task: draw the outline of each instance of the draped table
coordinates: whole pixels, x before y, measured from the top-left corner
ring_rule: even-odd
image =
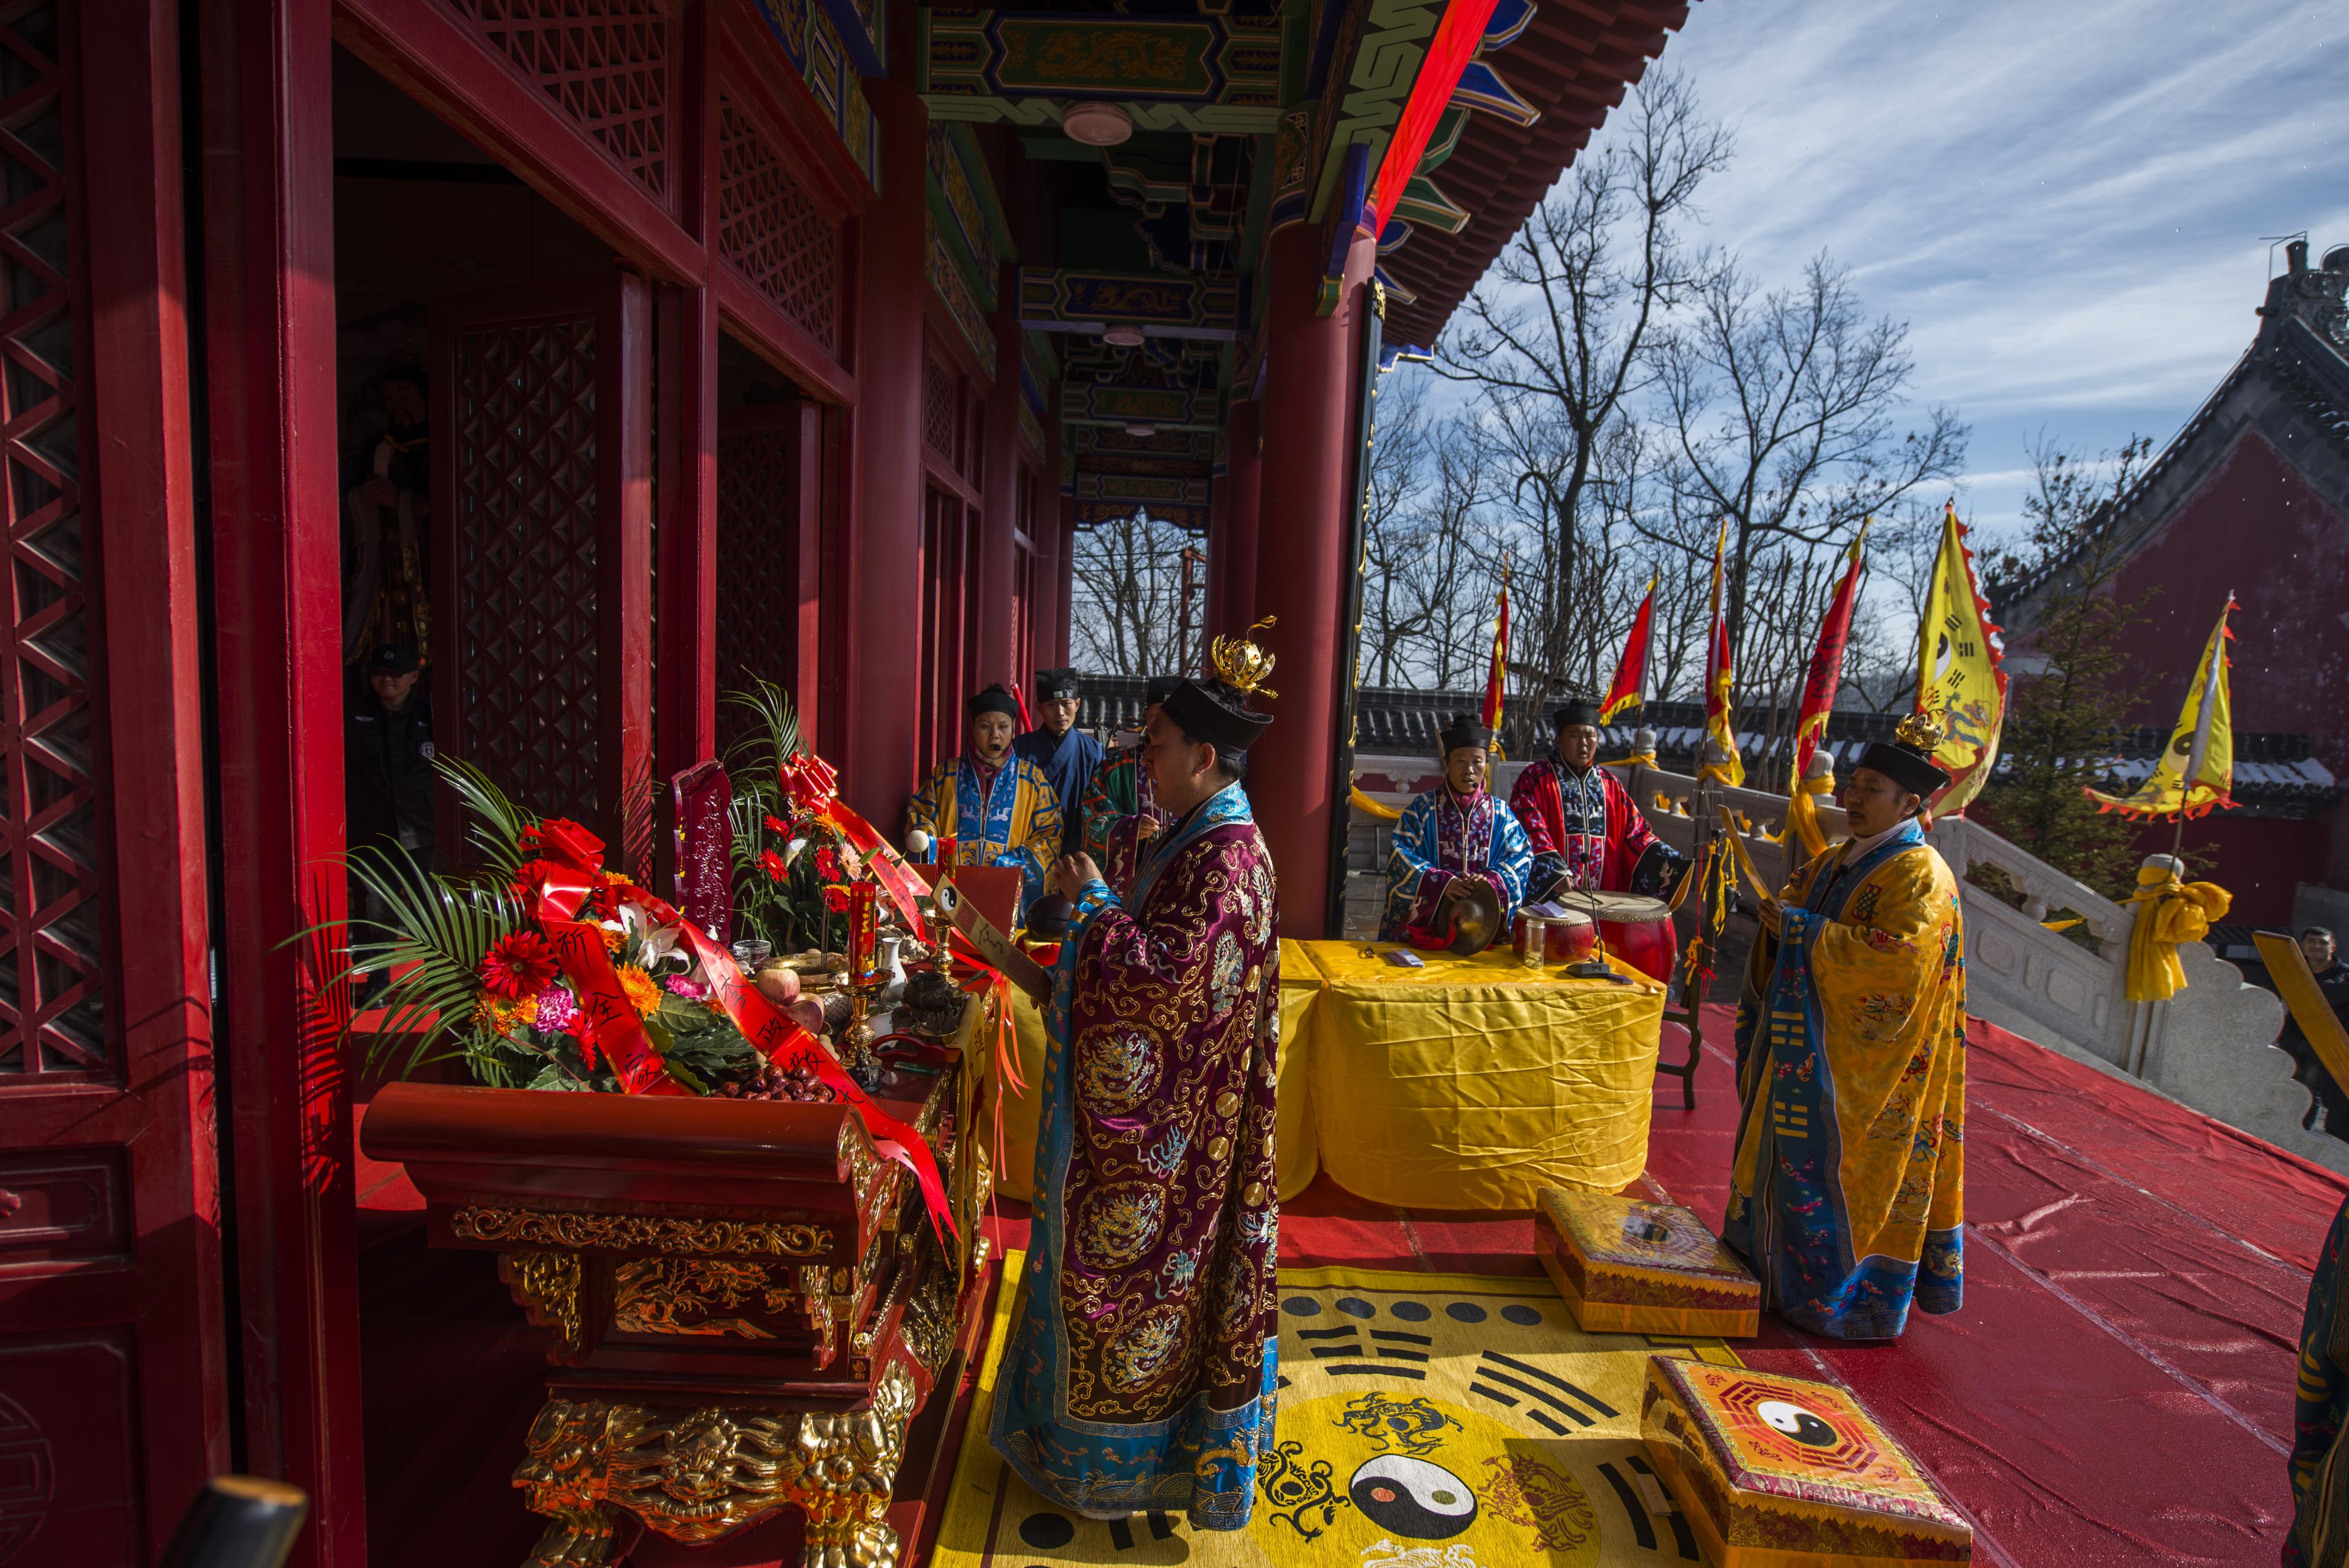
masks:
[[[1425,952],[1421,969],[1396,968],[1377,956],[1384,944],[1281,940],[1278,1133],[1280,1198],[1301,1193],[1319,1168],[1357,1197],[1420,1209],[1530,1210],[1543,1186],[1616,1192],[1637,1179],[1646,1164],[1651,1098],[1665,1001],[1662,986],[1619,965],[1632,984],[1565,978],[1558,966],[1530,971],[1505,950],[1467,959]],[[1021,1093],[991,1082],[981,1133],[992,1140],[999,1106],[1003,1152],[997,1189],[1014,1198],[1030,1198],[1045,1034],[1040,1010],[1017,994],[1012,1004]]]
[[[1398,968],[1379,956],[1392,944],[1316,940],[1300,944],[1323,981],[1307,1025],[1312,1117],[1320,1165],[1341,1187],[1362,1198],[1403,1208],[1529,1210],[1544,1186],[1615,1192],[1638,1179],[1646,1163],[1651,1096],[1665,999],[1663,986],[1616,962],[1631,984],[1567,978],[1558,965],[1528,971],[1506,949],[1467,958],[1423,952],[1423,968]]]

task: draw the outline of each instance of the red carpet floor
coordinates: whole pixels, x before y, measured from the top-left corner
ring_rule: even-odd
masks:
[[[1854,1347],[1770,1324],[1737,1350],[1754,1365],[1843,1382],[1936,1472],[1976,1521],[1978,1561],[1992,1564],[2273,1563],[2290,1515],[2286,1473],[2299,1319],[2317,1249],[2349,1182],[2272,1147],[1979,1022],[1970,1038],[1966,1307],[1950,1317],[1916,1316],[1898,1344]],[[374,1568],[512,1568],[538,1532],[505,1480],[539,1397],[536,1336],[506,1302],[489,1255],[425,1250],[415,1194],[396,1169],[361,1165],[370,1540]],[[1283,1264],[1535,1274],[1530,1217],[1403,1211],[1360,1202],[1324,1179],[1283,1209]],[[1698,1110],[1682,1111],[1677,1080],[1659,1088],[1646,1187],[1719,1219],[1734,1121],[1727,1009],[1709,1008]],[[1006,1204],[1003,1242],[1025,1244],[1024,1210]]]

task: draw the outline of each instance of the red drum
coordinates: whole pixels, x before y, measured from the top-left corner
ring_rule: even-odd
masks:
[[[1544,949],[1547,962],[1574,963],[1590,956],[1598,943],[1598,929],[1589,917],[1575,910],[1546,918]],[[1525,957],[1527,944],[1526,914],[1520,909],[1514,917],[1512,949],[1519,960]]]
[[[1669,906],[1663,899],[1619,892],[1569,891],[1555,895],[1555,901],[1591,916],[1609,951],[1629,967],[1669,985],[1677,961],[1677,939]]]

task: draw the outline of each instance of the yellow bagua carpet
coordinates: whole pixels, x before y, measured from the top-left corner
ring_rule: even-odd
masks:
[[[1638,1434],[1647,1357],[1659,1350],[1733,1366],[1738,1359],[1720,1342],[1582,1334],[1546,1280],[1318,1269],[1282,1271],[1279,1413],[1247,1531],[1195,1533],[1181,1518],[1150,1513],[1111,1524],[1089,1521],[1040,1500],[988,1448],[984,1435],[1016,1298],[1003,1292],[934,1555],[936,1568],[1026,1568],[1059,1564],[1196,1564],[1208,1568],[1618,1568],[1637,1564],[1702,1562],[1694,1536],[1655,1478]],[[1006,1259],[1006,1278],[1025,1279],[1017,1252]]]

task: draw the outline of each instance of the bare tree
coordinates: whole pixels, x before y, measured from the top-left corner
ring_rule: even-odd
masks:
[[[1913,372],[1905,324],[1867,317],[1844,269],[1823,255],[1808,264],[1799,287],[1766,292],[1733,265],[1706,278],[1687,312],[1656,339],[1656,396],[1672,446],[1661,472],[1671,500],[1665,515],[1637,524],[1653,541],[1678,550],[1706,573],[1724,521],[1728,530],[1724,592],[1732,655],[1743,689],[1774,697],[1791,691],[1837,575],[1831,563],[1868,515],[1891,515],[1916,490],[1953,478],[1963,460],[1967,431],[1951,409],[1927,408],[1920,429],[1897,429]],[[1774,735],[1791,727],[1791,712],[1773,712],[1767,728]]]
[[[1182,553],[1196,542],[1184,528],[1143,514],[1137,514],[1077,533],[1071,565],[1071,649],[1089,669],[1106,674],[1148,676],[1190,668],[1182,642]],[[1200,626],[1200,607],[1195,604],[1190,618],[1195,637]]]
[[[1702,117],[1684,78],[1666,71],[1647,78],[1603,151],[1581,159],[1520,231],[1464,306],[1462,322],[1439,348],[1439,372],[1481,388],[1511,457],[1513,500],[1534,510],[1540,546],[1527,556],[1543,568],[1519,580],[1531,588],[1526,663],[1544,691],[1591,667],[1593,593],[1609,575],[1586,563],[1588,514],[1608,451],[1609,432],[1651,375],[1650,339],[1668,313],[1701,288],[1715,268],[1710,257],[1685,245],[1681,232],[1702,182],[1730,160],[1729,133]]]
[[[1425,634],[1429,607],[1409,582],[1412,566],[1425,547],[1425,525],[1418,504],[1425,489],[1429,436],[1426,425],[1423,379],[1408,372],[1389,376],[1373,406],[1377,411],[1364,497],[1364,576],[1360,665],[1367,683],[1392,687],[1401,664],[1407,662],[1405,645]]]

